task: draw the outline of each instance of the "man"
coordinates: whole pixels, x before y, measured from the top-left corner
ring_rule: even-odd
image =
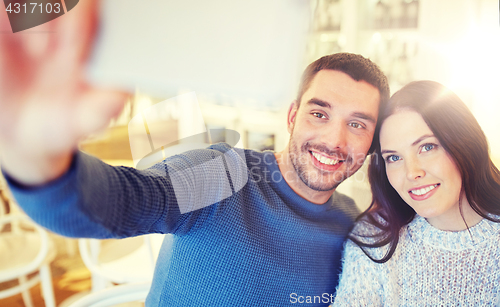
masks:
[[[172,248],[160,251],[151,291],[146,302],[146,306],[282,306],[305,303],[315,307],[331,304],[337,283],[343,243],[357,214],[354,201],[334,191],[338,184],[359,169],[370,149],[380,108],[388,98],[389,92],[386,78],[372,62],[358,55],[338,54],[325,57],[311,64],[305,71],[297,100],[292,103],[288,113],[288,129],[291,134],[289,145],[279,153],[235,149],[225,144],[216,144],[207,149],[188,152],[168,159],[145,171],[107,165],[95,158],[75,150],[78,139],[101,126],[119,110],[121,93],[90,87],[82,78],[87,48],[93,38],[92,6],[90,1],[79,4],[81,13],[68,24],[50,23],[46,27],[59,27],[57,39],[45,43],[45,49],[34,51],[23,44],[23,36],[2,36],[0,64],[12,74],[1,73],[1,123],[2,168],[17,201],[30,216],[42,225],[66,236],[104,238],[133,236],[148,233],[174,233]],[[71,40],[70,31],[81,33],[79,42]],[[82,114],[92,114],[96,121],[84,122]]]

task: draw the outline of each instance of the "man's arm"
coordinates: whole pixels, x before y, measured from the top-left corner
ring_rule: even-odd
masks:
[[[150,233],[164,233],[171,232],[179,226],[180,214],[169,177],[161,169],[140,171],[132,168],[122,167],[114,167],[106,164],[94,157],[78,152],[75,156],[68,172],[59,178],[39,187],[31,187],[21,186],[6,175],[11,191],[23,210],[34,220],[41,225],[61,235],[72,237],[90,237],[95,238],[126,237]]]
[[[242,189],[248,181],[248,171],[243,150],[232,148],[226,144],[216,144],[207,149],[189,151],[171,157],[145,170],[123,167],[114,167],[81,152],[77,152],[70,168],[62,177],[40,187],[28,187],[20,185],[7,176],[12,192],[25,212],[38,223],[62,235],[73,237],[91,237],[98,238],[134,236],[149,233],[173,233],[180,236],[211,222],[214,218],[221,215],[226,206],[219,207],[217,204]]]

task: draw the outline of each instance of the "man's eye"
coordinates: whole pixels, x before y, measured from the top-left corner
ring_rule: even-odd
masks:
[[[323,114],[318,112],[314,112],[313,114],[312,112],[312,115],[318,118],[325,118],[327,117]]]
[[[359,129],[364,127],[359,123],[355,122],[354,122],[353,123],[349,123],[350,126],[356,129]]]
[[[391,163],[396,162],[401,159],[400,158],[400,157],[396,155],[390,155],[388,156],[387,156],[385,160],[386,160],[387,163]]]

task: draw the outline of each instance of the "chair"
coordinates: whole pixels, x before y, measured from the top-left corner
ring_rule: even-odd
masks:
[[[89,239],[79,239],[80,254],[84,263],[91,273],[92,283],[92,292],[97,292],[113,284],[123,284],[139,282],[151,282],[153,275],[156,262],[161,245],[164,239],[169,235],[157,234],[151,234],[137,237],[122,239],[105,240]]]
[[[0,291],[0,299],[12,296],[21,293],[25,306],[32,307],[33,304],[28,290],[41,281],[42,294],[46,307],[55,307],[55,302],[50,268],[49,264],[55,257],[55,251],[46,231],[34,223],[27,216],[20,214],[11,214],[0,216],[0,282],[5,282],[18,279],[19,284]],[[30,273],[36,273],[33,277],[27,278]]]
[[[68,307],[102,307],[113,306],[117,304],[136,302],[144,302],[151,286],[151,282],[143,282],[141,283],[135,283],[115,286],[86,295],[69,305]]]

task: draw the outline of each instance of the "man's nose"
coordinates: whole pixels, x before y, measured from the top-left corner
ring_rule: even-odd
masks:
[[[321,137],[320,141],[325,145],[332,150],[344,149],[347,145],[347,125],[341,121],[332,121],[328,126],[323,129],[321,133]]]

